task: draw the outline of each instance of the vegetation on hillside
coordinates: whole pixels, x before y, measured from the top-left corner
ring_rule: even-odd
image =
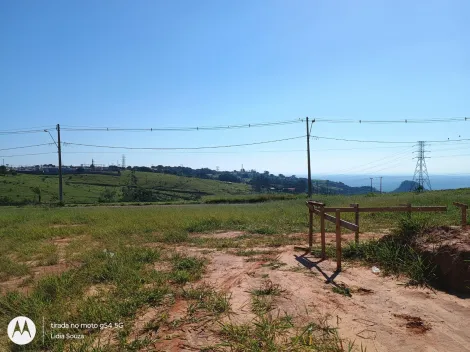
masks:
[[[63,192],[65,202],[69,204],[86,203],[133,201],[152,202],[195,201],[204,196],[222,196],[250,194],[250,185],[230,183],[213,180],[207,180],[155,173],[145,172],[124,171],[119,175],[83,174],[63,175]],[[9,174],[0,177],[0,205],[17,205],[35,203],[52,203],[58,201],[58,175],[37,175],[19,174],[13,175]]]

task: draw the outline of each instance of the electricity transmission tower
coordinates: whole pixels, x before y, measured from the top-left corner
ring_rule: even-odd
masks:
[[[126,166],[126,158],[124,154],[122,156],[122,160],[121,167],[125,169],[126,168],[125,164]]]
[[[414,158],[417,158],[417,162],[413,178],[413,181],[418,183],[418,191],[425,191],[425,184],[429,190],[432,190],[427,169],[425,159],[429,157],[425,157],[425,152],[429,152],[425,150],[425,141],[419,141],[418,148],[418,152],[417,150],[418,156]]]

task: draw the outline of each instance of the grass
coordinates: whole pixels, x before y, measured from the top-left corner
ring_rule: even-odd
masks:
[[[258,290],[252,292],[252,311],[257,317],[249,323],[240,324],[224,323],[220,333],[223,340],[222,346],[228,347],[230,351],[257,351],[262,352],[266,351],[281,352],[285,351],[300,352],[306,351],[335,352],[353,351],[355,344],[344,342],[339,336],[337,329],[330,327],[327,323],[329,316],[318,317],[304,327],[296,324],[293,317],[279,310],[275,311],[273,296],[281,294],[278,286],[269,281],[265,281],[264,285]]]
[[[429,284],[434,278],[434,266],[420,254],[414,247],[414,243],[427,227],[427,220],[403,218],[399,222],[398,226],[391,235],[384,237],[379,240],[373,240],[359,243],[351,242],[343,249],[343,255],[345,259],[352,259],[361,260],[367,263],[377,265],[383,270],[385,274],[403,274],[410,278],[410,283],[417,284]]]
[[[188,202],[199,200],[206,195],[215,198],[207,198],[209,202],[226,197],[249,194],[251,190],[249,185],[237,183],[228,183],[215,180],[201,179],[165,174],[135,171],[137,179],[137,185],[144,188],[152,189],[156,192],[159,201],[165,202],[182,201]],[[64,199],[67,204],[74,204],[97,203],[101,194],[107,190],[116,190],[115,202],[121,194],[120,188],[126,185],[131,171],[124,171],[119,175],[82,174],[64,175],[63,182]],[[32,187],[39,187],[42,196],[41,203],[47,203],[57,201],[58,189],[58,175],[40,175],[18,174],[14,176],[9,175],[0,177],[0,194],[18,204],[26,202],[37,201],[39,197],[32,191]]]
[[[203,310],[209,313],[213,318],[217,318],[222,314],[227,314],[231,312],[230,295],[226,293],[216,291],[213,287],[206,285],[202,285],[195,288],[190,288],[183,291],[182,298],[193,301],[188,305],[188,312],[190,319],[196,316],[196,313]]]
[[[333,286],[332,289],[333,292],[339,294],[350,297],[352,297],[350,290],[350,289],[344,286],[336,285],[338,286]]]
[[[308,228],[308,214],[304,199],[292,199],[249,204],[217,204],[162,207],[83,207],[77,208],[19,207],[3,207],[0,216],[0,281],[27,276],[31,293],[16,292],[0,295],[0,324],[6,325],[10,319],[22,313],[35,321],[41,321],[43,316],[47,322],[123,322],[125,326],[118,335],[118,348],[125,350],[137,349],[140,342],[128,341],[136,313],[146,307],[155,307],[164,304],[164,297],[169,294],[177,297],[190,283],[201,279],[206,263],[204,259],[178,254],[174,249],[176,244],[206,248],[225,249],[250,258],[266,255],[266,265],[277,266],[274,252],[253,250],[254,247],[277,247],[288,244],[299,244],[299,239],[285,234],[306,233]],[[412,220],[419,219],[419,223],[400,223],[401,213],[361,214],[361,232],[399,227],[391,241],[375,241],[345,245],[343,251],[344,258],[378,265],[383,271],[391,273],[404,273],[417,282],[427,282],[428,266],[413,250],[412,243],[403,243],[422,228],[422,224],[457,225],[460,220],[460,210],[450,204],[454,201],[470,204],[470,190],[455,190],[371,197],[359,196],[350,197],[334,196],[318,198],[329,206],[344,205],[355,202],[363,206],[381,206],[408,203],[415,205],[449,205],[448,213],[412,214]],[[263,344],[276,350],[315,350],[315,343],[320,343],[323,330],[315,327],[303,334],[299,331],[299,340],[280,342],[276,339],[290,329],[287,318],[272,315],[276,295],[282,294],[280,287],[272,283],[259,288],[253,292],[252,306],[259,318],[251,328],[226,327],[225,340],[234,350],[251,347],[258,333],[262,338]],[[213,315],[229,312],[229,297],[208,290],[190,294],[193,311],[203,311]],[[72,351],[86,351],[99,336],[99,331],[91,331],[88,340],[73,346],[66,346],[47,337],[44,344],[38,339],[30,347],[37,350],[60,351],[68,348]],[[36,265],[52,265],[60,261],[68,265],[68,270],[64,273],[33,279],[31,272]],[[234,238],[197,237],[198,232],[211,233],[220,230],[242,231],[247,234]],[[0,338],[0,351],[13,349],[5,336]],[[330,332],[332,351],[340,350],[334,332]],[[58,251],[56,239],[68,240],[64,250]],[[153,270],[157,263],[164,263],[169,270]],[[92,287],[100,287],[99,295],[90,294]],[[314,228],[318,232],[319,225],[315,216]],[[328,224],[327,231],[334,231],[333,224]],[[345,214],[347,219],[355,214]]]
[[[204,260],[178,255],[173,256],[171,260],[173,268],[172,273],[164,273],[148,269],[147,265],[161,260],[161,251],[151,249],[120,247],[110,251],[92,250],[81,255],[81,267],[70,270],[60,275],[44,277],[36,283],[30,296],[13,291],[0,298],[1,322],[5,323],[8,318],[22,313],[39,323],[43,316],[47,322],[92,322],[98,324],[113,322],[124,322],[124,328],[120,333],[125,337],[130,333],[131,322],[137,310],[146,305],[159,305],[167,294],[175,290],[179,284],[199,279],[204,269]],[[44,346],[38,338],[28,347],[39,350],[40,348],[52,351],[61,351],[64,347],[63,341],[52,340],[47,333]],[[89,288],[96,285],[110,288],[102,291],[97,295],[87,294]],[[120,348],[129,350],[125,338],[120,343]],[[91,332],[96,337],[98,332]],[[175,281],[177,286],[172,286]]]
[[[224,197],[218,196],[206,196],[202,197],[202,202],[206,204],[214,204],[227,203],[231,204],[244,203],[259,203],[278,200],[289,200],[298,199],[303,197],[303,195],[281,194],[257,194],[253,195],[247,195],[225,196]]]
[[[284,292],[279,284],[275,284],[270,280],[265,280],[261,287],[252,291],[252,294],[256,296],[275,295],[277,296]]]

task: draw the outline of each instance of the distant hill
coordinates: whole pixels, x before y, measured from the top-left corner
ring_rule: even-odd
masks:
[[[370,186],[365,186],[355,187],[349,186],[341,182],[335,182],[328,180],[312,180],[313,188],[314,193],[327,194],[355,195],[366,194],[371,192]],[[373,187],[371,191],[375,193],[379,191]]]
[[[251,194],[251,188],[248,184],[224,182],[216,180],[195,178],[149,172],[132,171],[126,170],[119,175],[83,174],[64,175],[63,182],[64,201],[69,204],[84,203],[132,201],[151,202],[195,201],[205,196],[229,196]],[[0,205],[17,204],[25,204],[39,201],[39,195],[33,191],[34,187],[40,191],[42,203],[57,202],[58,188],[58,175],[34,175],[17,173],[17,175],[0,175]]]
[[[196,202],[201,201],[206,197],[221,197],[238,196],[250,194],[307,194],[308,184],[307,178],[293,176],[274,175],[266,171],[261,173],[254,170],[226,171],[212,170],[207,168],[199,169],[158,165],[154,167],[137,167],[117,168],[114,172],[100,173],[77,169],[74,173],[68,173],[63,176],[63,188],[64,202],[70,204],[93,203],[138,202],[166,202],[185,201]],[[11,171],[0,173],[0,205],[19,205],[37,202],[42,203],[57,202],[58,188],[58,175],[53,173],[24,173],[20,170],[16,172]],[[328,195],[356,195],[365,194],[378,191],[368,186],[353,187],[340,182],[316,179],[312,181],[312,193]],[[57,167],[54,172],[58,172]]]
[[[417,188],[419,185],[418,183],[413,181],[405,180],[400,185],[400,186],[390,193],[392,193],[409,192]]]

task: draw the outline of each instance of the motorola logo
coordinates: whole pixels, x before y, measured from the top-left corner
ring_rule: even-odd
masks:
[[[34,339],[36,332],[36,327],[33,321],[27,317],[22,316],[18,316],[9,322],[7,330],[8,336],[12,342],[18,345],[25,345],[29,343]]]

